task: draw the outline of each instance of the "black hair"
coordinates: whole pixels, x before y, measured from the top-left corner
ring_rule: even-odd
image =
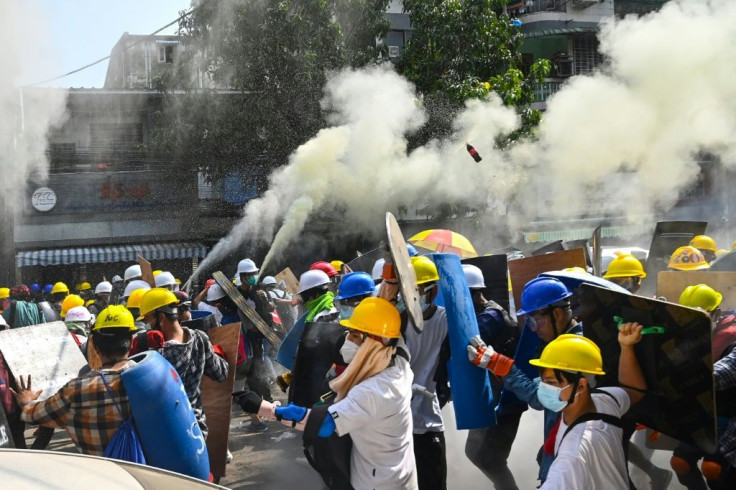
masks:
[[[300,293],[300,295],[305,303],[321,296],[329,291],[329,284],[324,285],[316,286]]]
[[[99,330],[93,331],[92,336],[95,347],[103,357],[114,358],[125,356],[130,350],[132,337],[131,333],[127,327],[118,328],[112,327]]]
[[[572,393],[567,403],[571,404],[574,402],[577,391],[579,384],[580,379],[584,377],[583,373],[575,372],[564,371],[557,369],[553,369],[555,377],[560,384],[564,383],[563,382],[563,372],[564,374],[564,379],[568,381],[572,386]]]

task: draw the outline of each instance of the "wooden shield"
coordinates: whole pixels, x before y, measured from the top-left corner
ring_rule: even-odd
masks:
[[[618,362],[620,354],[616,316],[627,322],[638,322],[645,327],[662,326],[665,333],[647,335],[634,347],[648,387],[645,399],[631,408],[630,412],[636,420],[646,426],[710,453],[717,449],[713,363],[711,352],[711,318],[702,311],[640,296],[625,294],[583,283],[577,293],[580,304],[579,314],[584,325],[584,335],[594,341],[601,350],[604,367],[603,386],[618,385]]]
[[[286,291],[294,295],[298,294],[299,282],[298,280],[289,267],[287,267],[275,276],[276,282],[284,281]]]
[[[423,328],[423,316],[421,308],[419,304],[419,298],[416,275],[414,270],[411,264],[406,243],[397,221],[391,213],[387,211],[386,216],[386,225],[388,244],[393,261],[395,273],[398,279],[399,287],[401,293],[406,307],[406,311],[414,327],[417,331],[421,332]]]
[[[212,344],[222,346],[225,352],[228,365],[228,376],[224,382],[218,383],[206,376],[202,377],[201,386],[203,407],[209,432],[206,442],[210,461],[210,470],[217,478],[226,475],[226,457],[231,417],[232,395],[236,371],[236,362],[240,328],[240,323],[236,323],[211,329],[207,333]]]
[[[736,309],[736,272],[713,272],[707,271],[667,271],[659,272],[657,279],[657,296],[662,296],[670,302],[677,303],[683,291],[690,285],[706,284],[714,289],[724,296],[720,307],[724,310],[732,310]]]
[[[142,279],[149,284],[152,288],[156,288],[155,279],[153,275],[151,263],[145,259],[139,254],[137,257],[138,264],[140,265],[142,274]]]

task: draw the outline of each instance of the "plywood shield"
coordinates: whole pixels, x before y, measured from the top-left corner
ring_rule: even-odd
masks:
[[[3,354],[7,364],[15,377],[31,375],[34,390],[43,390],[39,398],[41,401],[53,395],[70,380],[76,378],[79,372],[87,363],[77,344],[63,322],[53,322],[33,326],[0,331],[0,350]]]
[[[732,310],[736,309],[736,272],[712,272],[708,270],[704,271],[663,271],[658,273],[657,280],[657,296],[661,296],[674,303],[679,302],[680,295],[689,285],[706,284],[714,289],[723,295],[723,299],[721,305],[721,310]]]
[[[299,282],[298,280],[289,267],[287,267],[275,276],[275,280],[278,282],[283,281],[285,285],[285,290],[294,295],[298,294]]]
[[[156,288],[155,280],[152,269],[151,263],[145,259],[139,254],[137,257],[138,264],[140,265],[142,274],[142,280],[148,283],[152,288]]]
[[[226,456],[231,416],[232,396],[236,371],[235,366],[236,362],[240,327],[240,323],[236,323],[211,329],[207,333],[212,344],[222,346],[225,352],[228,365],[228,376],[224,382],[218,383],[206,376],[202,377],[201,387],[203,408],[209,432],[206,441],[210,464],[210,470],[217,478],[226,475]]]
[[[386,216],[386,225],[388,244],[393,261],[395,273],[398,279],[400,291],[406,307],[406,311],[414,327],[417,331],[421,332],[423,328],[423,317],[421,308],[419,302],[419,298],[416,275],[414,270],[411,264],[406,243],[397,221],[391,213],[387,211]]]

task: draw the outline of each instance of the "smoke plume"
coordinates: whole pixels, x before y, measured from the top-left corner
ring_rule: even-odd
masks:
[[[719,158],[727,168],[735,167],[736,115],[736,76],[727,60],[736,54],[736,2],[683,0],[666,3],[660,12],[640,18],[631,17],[602,26],[599,46],[607,61],[595,75],[572,77],[550,101],[536,137],[504,151],[495,148],[496,139],[518,127],[519,120],[514,111],[504,107],[496,96],[470,101],[454,123],[454,134],[408,153],[405,137],[422,125],[426,117],[411,85],[387,66],[339,73],[330,78],[323,103],[332,115],[331,124],[292,154],[289,164],[271,175],[269,190],[260,198],[248,203],[242,219],[227,239],[218,244],[202,266],[230,252],[249,240],[272,243],[264,266],[294,242],[316,212],[335,212],[344,227],[367,234],[380,231],[385,210],[414,209],[430,204],[459,204],[482,209],[501,203],[508,204],[508,221],[520,225],[540,217],[625,216],[634,219],[673,207],[681,193],[699,177],[698,157],[706,152]],[[464,141],[471,141],[484,159],[476,164],[465,152]]]

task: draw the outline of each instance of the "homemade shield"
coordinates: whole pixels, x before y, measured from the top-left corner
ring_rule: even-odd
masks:
[[[411,264],[405,240],[398,224],[394,216],[390,212],[386,212],[386,226],[388,246],[392,256],[395,273],[398,279],[399,288],[406,307],[406,311],[414,327],[417,331],[421,332],[423,328],[423,317],[421,308],[419,302],[419,298],[416,275],[414,270]]]
[[[289,387],[289,401],[299,406],[310,407],[316,403],[329,389],[326,385],[326,375],[335,362],[342,362],[342,358],[339,352],[345,338],[346,329],[338,323],[308,322],[305,326],[293,365],[292,381]]]
[[[639,296],[625,294],[585,284],[578,289],[577,295],[580,305],[579,313],[584,325],[584,334],[601,348],[605,374],[601,386],[614,386],[618,384],[618,364],[620,349],[617,338],[619,321],[640,323],[645,327],[662,327],[664,332],[647,335],[634,347],[648,387],[645,399],[631,408],[629,413],[641,424],[711,453],[717,448],[713,368],[711,349],[711,324],[709,316],[702,311]]]
[[[706,284],[723,295],[723,299],[721,305],[722,310],[736,310],[736,272],[714,272],[707,270],[705,271],[663,271],[658,274],[657,281],[657,296],[663,296],[668,302],[678,303],[681,294],[689,285]]]
[[[381,249],[377,248],[360,255],[354,259],[347,263],[352,271],[359,271],[366,272],[370,274],[376,261],[382,257],[383,253]]]
[[[140,255],[138,255],[137,258],[138,264],[140,265],[142,274],[142,280],[149,284],[152,288],[156,288],[155,280],[152,269],[151,263]]]
[[[299,281],[293,273],[290,268],[287,267],[275,276],[275,279],[277,282],[284,281],[286,291],[294,295],[298,294]]]
[[[500,305],[508,312],[509,310],[509,285],[507,256],[504,254],[484,256],[462,259],[462,264],[474,265],[480,269],[483,275],[484,283],[486,287],[483,291],[483,296],[487,299],[492,300]]]
[[[304,313],[297,321],[293,327],[288,333],[284,339],[278,351],[276,359],[281,365],[290,370],[293,369],[294,361],[300,340],[305,327],[307,313]]]

